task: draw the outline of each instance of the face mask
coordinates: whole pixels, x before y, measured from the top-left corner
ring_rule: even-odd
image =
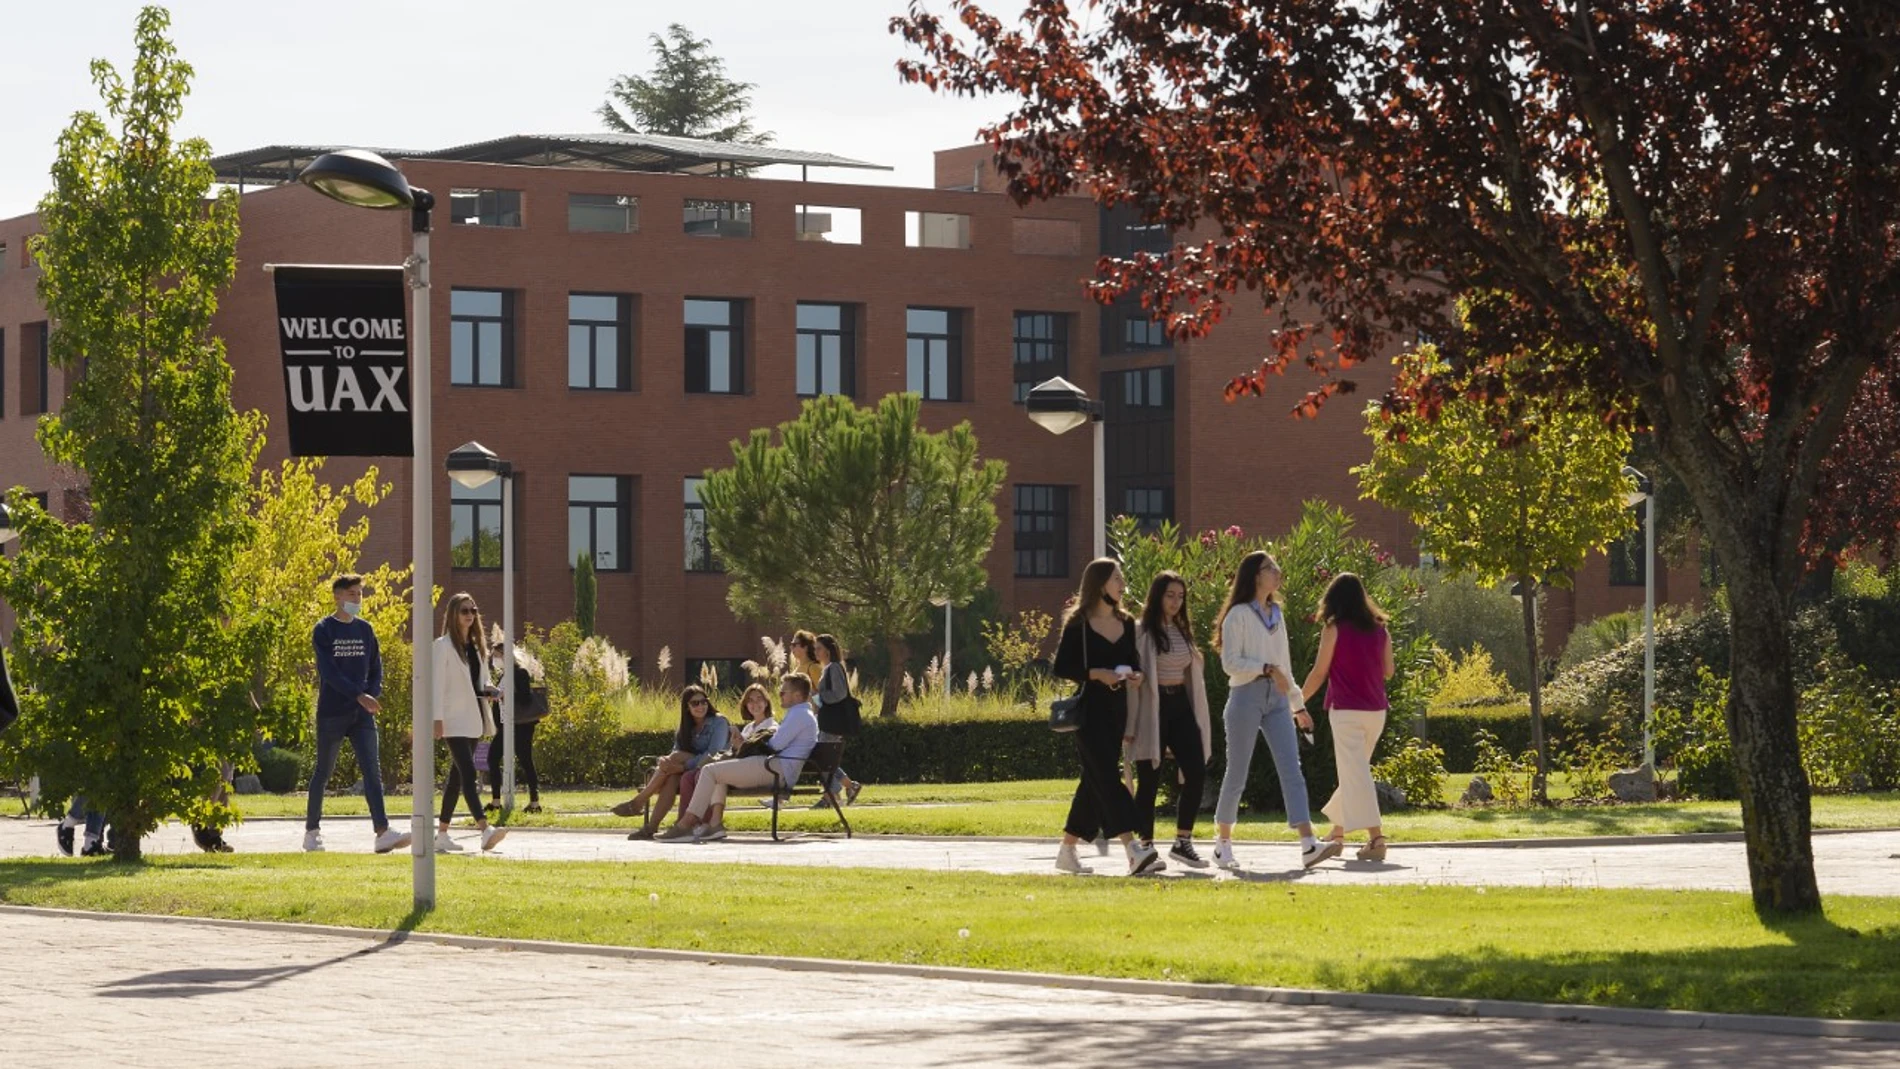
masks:
[[[347,601],[342,604],[342,611],[346,614],[353,617],[360,616],[361,608],[361,603],[354,601]]]

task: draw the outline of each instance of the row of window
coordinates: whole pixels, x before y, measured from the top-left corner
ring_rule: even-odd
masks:
[[[450,297],[450,382],[459,386],[511,387],[516,384],[516,291],[454,288]],[[577,390],[630,390],[634,387],[633,362],[635,298],[631,294],[570,293],[568,299],[568,386]],[[747,392],[746,300],[692,296],[683,301],[684,382],[687,393],[738,394]],[[795,390],[800,397],[834,394],[856,396],[858,327],[861,305],[799,302],[795,316]],[[906,310],[906,388],[929,400],[961,401],[966,397],[964,310],[912,306]],[[1012,373],[1015,399],[1021,402],[1034,384],[1069,371],[1070,314],[1044,311],[1014,312]]]
[[[639,197],[613,194],[569,193],[567,197],[567,225],[570,232],[603,233],[635,233],[641,229]],[[453,225],[511,229],[524,227],[524,193],[509,189],[454,189],[449,197],[450,219]],[[753,233],[754,204],[750,201],[683,198],[681,218],[683,234],[714,238],[750,238]],[[843,244],[861,244],[862,208],[798,204],[793,211],[798,239]],[[906,244],[912,247],[970,248],[971,217],[961,213],[906,211],[905,220]]]
[[[568,560],[590,557],[598,571],[630,571],[632,567],[632,477],[622,475],[574,474],[567,478]],[[1014,518],[1013,543],[1015,574],[1020,577],[1068,578],[1071,486],[1020,484],[1013,487]],[[451,482],[450,518],[451,562],[455,568],[486,570],[499,569],[504,528],[501,483],[497,480],[475,490]],[[691,572],[718,572],[722,570],[711,545],[701,491],[705,479],[687,476],[683,481],[684,570]],[[1148,490],[1129,493],[1130,504]]]

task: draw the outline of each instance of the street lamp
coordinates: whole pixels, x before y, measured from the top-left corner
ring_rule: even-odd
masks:
[[[942,663],[945,682],[945,694],[946,708],[948,707],[953,676],[951,668],[952,652],[952,621],[953,601],[948,595],[940,595],[930,598],[931,605],[942,607],[944,611],[945,633],[943,659]]]
[[[514,803],[515,767],[515,746],[514,727],[517,698],[514,685],[515,644],[514,549],[511,533],[512,519],[512,464],[477,442],[471,441],[450,452],[445,460],[448,474],[457,483],[471,490],[479,489],[500,478],[502,485],[502,560],[503,582],[502,739],[503,768],[502,781],[504,819],[513,812]]]
[[[1655,537],[1653,484],[1648,476],[1626,464],[1621,471],[1624,476],[1633,480],[1636,488],[1626,492],[1624,499],[1627,506],[1643,505],[1645,596],[1644,718],[1643,723],[1644,751],[1644,766],[1653,779],[1655,775],[1655,760],[1653,738],[1653,723],[1655,680],[1655,639],[1654,616],[1655,594]]]
[[[1030,419],[1052,433],[1060,435],[1088,423],[1093,423],[1093,556],[1098,559],[1106,555],[1105,438],[1102,406],[1074,384],[1059,376],[1038,384],[1029,392],[1025,404]]]
[[[0,546],[18,537],[19,532],[14,526],[11,511],[4,500],[0,500]]]
[[[431,822],[433,817],[432,646],[428,638],[432,629],[433,553],[431,471],[430,265],[429,238],[434,197],[427,190],[411,187],[398,168],[374,152],[351,149],[322,154],[298,174],[298,182],[342,204],[375,209],[406,209],[410,211],[413,252],[404,265],[410,272],[409,285],[415,291],[413,315],[415,344],[411,375],[412,465],[412,694],[412,860],[413,905],[421,911],[435,906],[435,870]]]

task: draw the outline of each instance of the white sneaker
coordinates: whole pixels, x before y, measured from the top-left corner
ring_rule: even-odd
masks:
[[[1341,853],[1344,847],[1343,841],[1335,839],[1316,840],[1310,847],[1303,847],[1301,855],[1303,866],[1309,869]]]
[[[1218,868],[1230,871],[1238,870],[1240,866],[1235,857],[1230,841],[1224,840],[1217,840],[1213,854],[1213,864]]]
[[[385,829],[374,841],[375,852],[381,854],[411,845],[412,835],[407,832],[400,832],[393,826]]]
[[[508,833],[508,829],[492,824],[483,831],[481,838],[481,849],[485,852],[492,851]]]
[[[1064,843],[1059,846],[1055,862],[1055,866],[1058,871],[1075,874],[1087,874],[1091,871],[1084,867],[1079,860],[1075,844]]]
[[[1098,856],[1105,857],[1109,855],[1111,847],[1109,838],[1104,835],[1099,835],[1093,841]]]
[[[302,849],[306,852],[322,852],[326,849],[319,830],[307,830],[303,840]]]
[[[1136,841],[1130,841],[1126,847],[1130,876],[1155,873],[1165,867],[1160,861],[1160,854],[1151,847]]]
[[[434,842],[434,850],[438,853],[461,852],[464,848],[452,840],[446,832],[437,831]]]

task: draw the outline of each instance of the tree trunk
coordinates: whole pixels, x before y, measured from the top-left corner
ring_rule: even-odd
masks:
[[[1518,580],[1521,597],[1524,633],[1529,653],[1529,700],[1532,741],[1536,757],[1536,768],[1533,780],[1533,795],[1538,804],[1548,804],[1547,784],[1549,765],[1548,745],[1545,733],[1541,702],[1541,663],[1537,626],[1537,598],[1538,588],[1535,580],[1527,576],[1520,576]]]
[[[908,650],[907,644],[900,638],[889,638],[885,643],[888,665],[883,691],[882,705],[879,714],[880,718],[896,718],[898,714],[898,705],[901,692],[901,677],[904,663]]]
[[[1742,808],[1752,896],[1758,914],[1818,913],[1821,908],[1811,842],[1811,792],[1799,755],[1790,613],[1767,566],[1755,561],[1737,561],[1730,574],[1731,688],[1726,712]]]

